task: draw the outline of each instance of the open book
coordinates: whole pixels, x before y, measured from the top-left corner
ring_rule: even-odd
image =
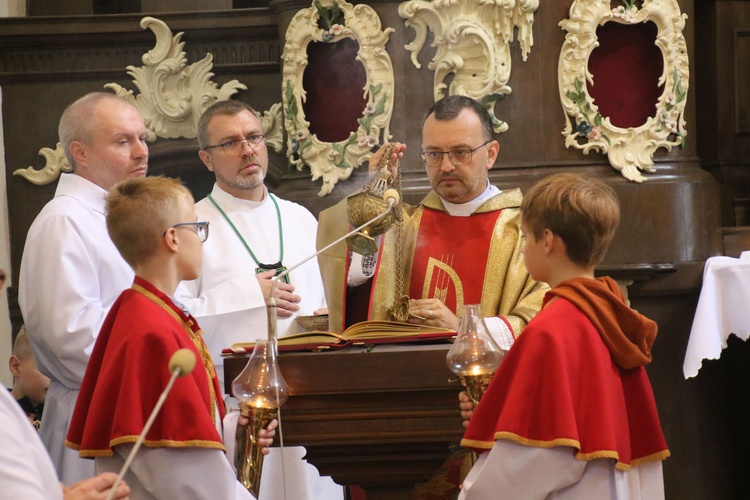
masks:
[[[415,324],[390,321],[365,321],[352,325],[341,334],[327,331],[309,331],[301,332],[280,338],[278,342],[280,351],[316,351],[332,349],[340,349],[354,345],[363,346],[392,343],[422,343],[454,340],[456,335],[455,331],[448,329]],[[237,343],[222,351],[222,356],[228,356],[250,352],[254,349],[255,342]]]

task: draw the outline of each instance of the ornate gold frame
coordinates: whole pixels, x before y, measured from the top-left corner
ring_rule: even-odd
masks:
[[[349,177],[354,168],[369,159],[373,147],[380,143],[380,133],[383,129],[383,142],[390,140],[389,126],[393,108],[394,78],[392,63],[385,49],[392,28],[381,29],[381,22],[375,11],[366,4],[352,5],[344,1],[328,0],[315,1],[311,7],[300,11],[293,18],[286,32],[286,41],[283,53],[282,99],[284,115],[284,123],[287,134],[287,155],[291,163],[301,170],[305,164],[311,168],[313,181],[322,178],[323,184],[318,195],[324,196],[330,193],[338,181]],[[368,79],[363,93],[368,102],[359,121],[358,129],[352,132],[346,140],[334,143],[321,141],[309,131],[310,124],[306,119],[302,105],[306,97],[306,92],[302,84],[304,71],[308,64],[307,47],[310,42],[335,42],[344,38],[353,38],[360,44],[357,58],[365,67]],[[344,24],[332,24],[326,28],[319,28],[319,22],[322,13],[328,22],[336,18],[333,12],[344,16]]]
[[[592,150],[607,154],[611,165],[627,179],[640,183],[647,179],[638,170],[653,172],[653,154],[659,148],[670,150],[673,146],[684,145],[686,135],[684,113],[689,82],[688,54],[685,39],[682,33],[687,15],[681,13],[677,0],[643,0],[640,9],[635,5],[635,0],[621,0],[622,5],[612,8],[609,0],[574,0],[569,12],[569,18],[558,23],[567,33],[560,55],[558,73],[560,98],[567,119],[563,133],[566,147],[575,147],[587,154]],[[607,117],[601,116],[586,88],[585,82],[594,83],[588,68],[589,55],[598,45],[596,27],[610,21],[626,24],[633,24],[653,21],[658,29],[656,43],[664,57],[664,70],[658,85],[664,85],[664,90],[657,102],[655,114],[638,127],[625,129],[614,126]]]

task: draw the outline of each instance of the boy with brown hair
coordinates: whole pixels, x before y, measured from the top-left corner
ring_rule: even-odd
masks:
[[[84,458],[95,458],[96,470],[119,472],[171,376],[167,363],[174,352],[187,347],[201,361],[189,375],[177,379],[125,478],[131,489],[131,498],[254,498],[237,480],[224,452],[221,424],[225,411],[215,370],[195,319],[171,298],[180,281],[195,279],[200,273],[202,258],[201,246],[208,236],[208,223],[197,221],[192,194],[177,180],[160,177],[128,179],[110,189],[106,204],[107,229],[115,245],[136,274],[132,287],[121,294],[111,309],[97,338],[80,391],[66,443]]]
[[[522,250],[526,266],[533,279],[550,284],[542,310],[535,316],[507,354],[474,412],[464,392],[461,397],[462,416],[471,419],[461,444],[481,454],[463,484],[460,499],[543,499],[554,493],[557,499],[652,499],[665,498],[661,463],[669,454],[658,417],[651,386],[644,367],[652,360],[650,350],[657,331],[656,324],[628,306],[617,283],[609,277],[594,278],[594,268],[603,258],[619,223],[619,203],[613,190],[599,179],[572,174],[556,174],[543,179],[524,196],[521,208],[521,228],[526,240]]]
[[[14,342],[12,354],[9,359],[9,369],[13,379],[11,394],[17,401],[36,429],[39,430],[47,389],[51,380],[38,370],[33,352],[24,326],[21,326]]]

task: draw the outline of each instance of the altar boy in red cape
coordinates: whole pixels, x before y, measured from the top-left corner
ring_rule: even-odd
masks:
[[[249,499],[254,498],[237,480],[224,451],[221,423],[225,410],[213,363],[201,336],[202,332],[193,317],[171,298],[179,281],[198,277],[203,256],[201,246],[208,236],[208,223],[198,222],[191,193],[175,179],[148,177],[127,180],[113,187],[107,198],[107,227],[112,240],[124,258],[134,268],[136,276],[132,287],[122,293],[111,309],[98,336],[85,374],[65,445],[79,451],[82,458],[95,458],[95,470],[119,472],[170,378],[169,359],[177,349],[188,348],[201,360],[189,375],[177,379],[125,478],[131,489],[131,499],[151,499],[194,498]]]
[[[601,261],[619,223],[619,203],[613,190],[600,180],[572,174],[558,174],[543,179],[525,195],[521,207],[521,226],[525,239],[523,253],[526,267],[534,279],[549,283],[551,290],[546,294],[542,310],[535,316],[509,351],[473,414],[465,393],[461,393],[463,416],[471,418],[461,444],[481,454],[463,483],[460,499],[543,499],[553,495],[557,499],[664,499],[662,461],[670,455],[660,425],[651,386],[644,367],[651,362],[650,350],[658,330],[655,323],[628,307],[616,282],[608,277],[594,278],[594,267]]]

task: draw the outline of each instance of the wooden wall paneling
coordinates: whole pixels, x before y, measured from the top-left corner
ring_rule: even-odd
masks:
[[[188,12],[214,10],[232,10],[232,0],[212,0],[208,1],[202,0],[140,0],[140,12]]]
[[[697,82],[701,98],[697,105],[701,121],[697,124],[700,140],[700,152],[702,163],[722,185],[722,220],[724,225],[750,225],[750,172],[747,167],[750,162],[750,135],[743,132],[745,126],[738,123],[738,116],[746,114],[747,104],[739,101],[748,99],[746,89],[749,85],[747,65],[747,40],[745,35],[750,28],[750,3],[742,1],[697,2],[696,9],[701,21],[696,30],[698,38]]]
[[[735,28],[733,31],[733,51],[732,51],[734,66],[734,110],[735,136],[750,135],[750,84],[750,60],[747,56],[750,51],[750,27],[741,29]]]
[[[661,422],[672,456],[663,462],[666,499],[725,500],[744,498],[735,488],[731,469],[736,457],[732,455],[734,436],[724,426],[729,425],[731,410],[727,405],[727,394],[731,389],[726,385],[724,362],[706,362],[698,377],[685,381],[681,373],[685,342],[692,322],[692,313],[697,302],[697,295],[693,292],[664,295],[649,295],[633,298],[640,293],[648,293],[631,288],[631,303],[634,308],[656,321],[659,327],[659,333],[652,351],[653,361],[647,368],[653,387]],[[662,279],[672,279],[674,275],[654,278],[657,282]]]
[[[90,15],[94,13],[94,0],[71,0],[63,2],[56,0],[27,0],[27,15],[32,16]]]

